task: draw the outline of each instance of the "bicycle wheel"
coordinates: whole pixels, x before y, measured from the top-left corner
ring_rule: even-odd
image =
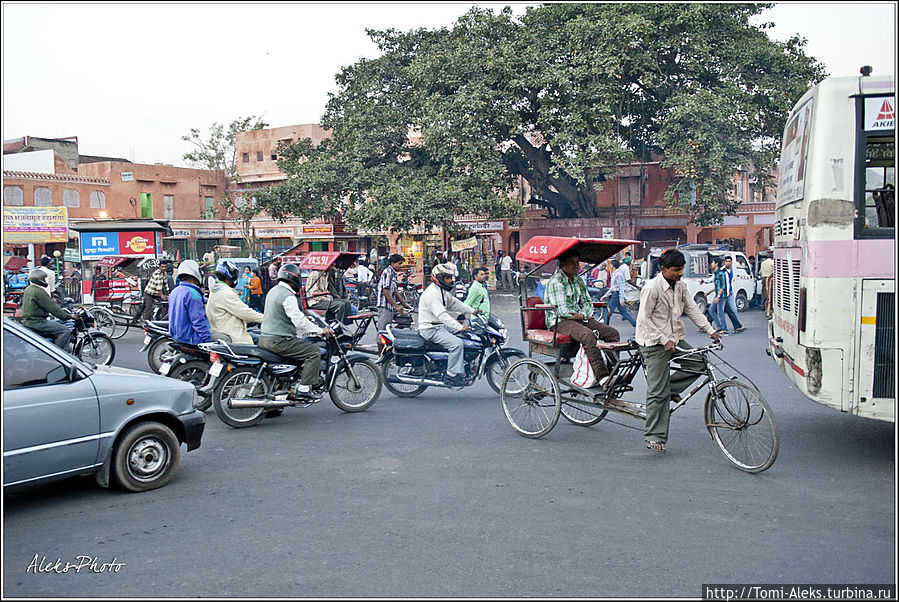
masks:
[[[523,436],[534,438],[542,437],[554,427],[560,415],[561,401],[560,389],[556,378],[542,362],[529,358],[523,358],[512,364],[507,370],[502,380],[501,399],[504,412],[513,429]]]
[[[124,333],[124,329],[119,328],[112,312],[105,308],[101,307],[91,307],[87,312],[93,317],[95,327],[101,332],[114,339]]]
[[[560,410],[562,415],[569,421],[579,426],[591,426],[603,420],[609,411],[602,408],[598,404],[586,399],[582,399],[575,394],[575,397],[567,396],[562,399],[562,404]]]
[[[741,470],[752,473],[764,471],[774,463],[778,452],[779,444],[774,418],[766,403],[755,389],[741,382],[729,380],[717,384],[707,396],[705,404],[705,421],[710,434],[728,460]]]

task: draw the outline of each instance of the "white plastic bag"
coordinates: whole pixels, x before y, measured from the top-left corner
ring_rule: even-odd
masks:
[[[585,388],[589,388],[595,385],[596,379],[593,369],[582,345],[574,359],[573,366],[572,383],[579,387]]]

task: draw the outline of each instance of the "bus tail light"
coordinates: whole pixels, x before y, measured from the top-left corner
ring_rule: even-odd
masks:
[[[807,309],[806,296],[807,290],[805,287],[801,287],[799,291],[798,318],[798,328],[800,332],[806,332],[806,313]]]

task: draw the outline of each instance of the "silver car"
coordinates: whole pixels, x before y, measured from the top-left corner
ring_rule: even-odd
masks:
[[[68,354],[16,322],[3,319],[3,488],[84,474],[94,473],[99,484],[108,488],[110,479],[128,491],[144,491],[163,486],[172,479],[180,458],[181,444],[186,444],[188,452],[200,446],[206,416],[194,408],[196,389],[187,383],[149,373],[117,367],[88,364]]]

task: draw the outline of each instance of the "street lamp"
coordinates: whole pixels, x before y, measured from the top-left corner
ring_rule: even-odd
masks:
[[[60,251],[57,249],[58,250],[54,250],[53,255],[55,259],[56,263],[56,275],[58,281],[60,278],[59,263],[59,259],[61,255]]]

